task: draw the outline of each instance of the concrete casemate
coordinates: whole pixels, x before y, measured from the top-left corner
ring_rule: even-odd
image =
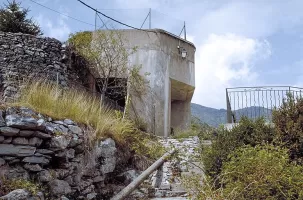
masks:
[[[175,132],[178,130],[183,130],[189,127],[190,123],[191,115],[190,103],[195,89],[195,48],[194,44],[168,32],[158,29],[140,30],[127,29],[123,30],[118,30],[125,41],[125,47],[130,48],[137,47],[137,51],[129,57],[129,66],[140,65],[142,66],[140,73],[146,80],[146,90],[142,95],[130,94],[131,98],[131,105],[130,112],[133,116],[141,119],[146,123],[148,131],[160,136],[168,137],[171,133],[172,128]],[[149,75],[144,74],[149,73]]]

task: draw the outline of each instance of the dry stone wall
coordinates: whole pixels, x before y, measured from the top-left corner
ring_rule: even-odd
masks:
[[[11,107],[0,111],[0,179],[10,180],[17,179],[29,180],[37,183],[45,188],[40,195],[45,197],[36,197],[36,199],[97,199],[106,199],[118,191],[117,186],[120,190],[122,188],[116,184],[107,184],[110,182],[115,182],[115,176],[123,180],[127,178],[125,172],[130,168],[126,167],[121,171],[117,171],[117,165],[123,162],[127,163],[130,157],[117,158],[118,150],[114,141],[109,138],[94,145],[88,148],[85,134],[88,134],[84,129],[71,120],[67,119],[61,120],[54,120],[49,117],[42,115],[24,107],[18,108]],[[23,193],[25,188],[19,188],[8,195],[0,198],[1,199],[11,199],[9,197],[16,195],[28,195],[26,199],[31,199],[28,190]]]
[[[20,84],[31,79],[46,79],[58,82],[60,85],[67,86],[67,81],[68,77],[66,64],[68,57],[65,53],[66,50],[64,45],[56,39],[44,37],[38,37],[26,34],[18,33],[12,33],[0,32],[0,67],[2,91],[5,99],[6,100],[14,97],[19,89]]]
[[[64,87],[75,87],[87,90],[90,84],[90,73],[85,60],[74,53],[72,49],[54,38],[42,37],[19,33],[0,32],[0,95],[4,101],[8,101],[12,100],[19,95],[20,87],[26,82],[32,80],[47,80],[55,82]]]

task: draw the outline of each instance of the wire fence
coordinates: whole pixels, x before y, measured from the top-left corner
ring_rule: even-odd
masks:
[[[294,87],[288,86],[270,86],[268,87],[249,87],[227,88],[226,91],[227,113],[227,123],[235,123],[239,121],[241,117],[245,116],[249,118],[254,119],[261,117],[264,117],[266,121],[271,122],[272,120],[272,113],[273,109],[280,107],[282,105],[283,101],[287,99],[287,95],[290,94],[295,98],[301,98],[303,94],[303,88]]]

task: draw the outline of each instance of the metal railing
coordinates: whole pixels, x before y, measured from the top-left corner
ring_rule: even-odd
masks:
[[[264,117],[266,121],[271,122],[272,118],[272,110],[281,106],[283,101],[287,99],[287,94],[291,94],[295,98],[301,98],[303,94],[303,88],[294,87],[288,86],[262,86],[258,87],[244,87],[226,88],[227,117],[227,123],[237,123],[243,115],[249,118],[254,119],[261,117]]]

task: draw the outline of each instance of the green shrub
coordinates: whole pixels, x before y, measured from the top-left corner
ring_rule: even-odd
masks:
[[[290,159],[295,161],[303,165],[303,99],[294,99],[292,95],[288,95],[287,99],[283,103],[281,107],[273,112],[273,121],[275,124],[277,131],[277,135],[276,140],[282,143],[282,146],[287,147],[289,150],[290,155]]]
[[[228,156],[231,152],[240,147],[244,145],[249,145],[253,146],[264,143],[269,143],[273,141],[274,135],[274,129],[271,127],[265,124],[265,120],[261,118],[254,121],[244,117],[239,121],[239,125],[230,130],[227,130],[222,127],[217,130],[217,135],[212,141],[212,145],[208,147],[202,147],[202,160],[207,174],[214,178],[221,172],[222,163],[228,160]]]
[[[237,149],[233,153],[229,155],[230,159],[229,161],[223,164],[223,169],[221,174],[222,178],[222,184],[224,188],[223,192],[226,196],[232,194],[233,198],[231,199],[282,199],[303,199],[303,175],[302,177],[303,167],[289,162],[288,150],[270,145],[260,146],[258,145],[254,147],[248,146]]]
[[[303,175],[302,177],[303,167],[290,162],[288,155],[288,150],[270,145],[258,145],[254,147],[246,146],[237,149],[229,155],[229,161],[224,162],[222,170],[218,176],[219,180],[219,186],[213,178],[206,176],[204,177],[198,174],[193,174],[187,177],[183,177],[183,183],[193,199],[202,200],[208,199],[219,200],[227,200],[266,199],[277,199],[281,200],[292,199],[303,199]]]

